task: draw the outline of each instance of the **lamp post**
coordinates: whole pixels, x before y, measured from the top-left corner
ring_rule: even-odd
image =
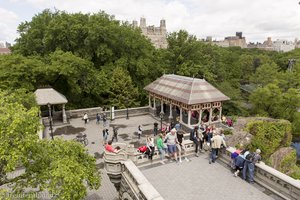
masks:
[[[126,105],[126,118],[128,121],[129,117],[128,104],[128,96],[125,101]]]
[[[46,104],[48,105],[49,111],[49,119],[50,129],[52,141],[54,139],[53,134],[52,120],[51,109],[51,104],[50,103]]]
[[[160,116],[161,122],[161,132],[162,130],[162,122],[164,115],[163,111],[162,113],[161,111],[159,115]]]

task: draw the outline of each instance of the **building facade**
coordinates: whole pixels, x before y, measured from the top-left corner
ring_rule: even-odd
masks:
[[[141,17],[143,18],[140,19],[140,23],[139,27],[141,30],[143,35],[150,39],[150,40],[155,47],[156,48],[167,48],[167,38],[166,22],[164,19],[160,20],[160,26],[158,27],[153,26],[155,25],[149,26],[147,26],[146,23],[146,18]],[[138,27],[138,23],[135,19],[133,22],[133,26],[136,28]]]

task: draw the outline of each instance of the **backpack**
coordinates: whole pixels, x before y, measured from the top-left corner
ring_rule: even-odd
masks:
[[[245,158],[246,160],[252,162],[254,159],[254,155],[255,157],[254,153],[252,153],[250,152]]]

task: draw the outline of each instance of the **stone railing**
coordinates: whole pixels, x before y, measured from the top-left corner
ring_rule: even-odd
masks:
[[[164,200],[161,196],[153,186],[146,178],[142,173],[131,160],[128,160],[122,163],[121,183],[119,193],[119,199],[124,200]]]
[[[90,119],[95,119],[97,113],[103,113],[102,108],[100,107],[97,107],[93,108],[87,108],[74,110],[70,110],[66,111],[68,118],[79,118],[83,117],[84,113],[87,113]],[[149,114],[149,106],[145,106],[147,107],[128,108],[128,111],[129,117],[132,116],[142,115]],[[114,117],[117,118],[122,118],[126,117],[127,113],[127,109],[121,109],[117,110],[114,110]],[[107,117],[110,118],[110,110],[106,110],[105,112]],[[56,111],[59,112],[61,111]]]
[[[262,162],[256,164],[255,177],[255,181],[262,186],[276,194],[284,199],[289,200],[299,200],[300,194],[300,181],[292,178],[278,171],[273,168],[266,165]],[[235,149],[231,147],[230,147],[221,155],[220,160],[229,165],[231,159],[230,157],[231,153],[235,151]]]

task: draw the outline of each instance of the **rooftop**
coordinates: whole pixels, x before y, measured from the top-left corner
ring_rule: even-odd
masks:
[[[62,104],[66,104],[68,101],[65,96],[55,90],[56,89],[50,88],[41,88],[43,89],[38,89],[34,92],[36,96],[36,100],[38,105],[42,106],[43,105],[47,105],[49,102],[51,105]]]
[[[231,99],[225,95],[209,83],[204,79],[194,78],[176,75],[172,74],[167,74],[169,75],[164,75],[148,85],[144,89],[149,92],[171,99],[175,100],[182,103],[189,105],[204,103],[210,102],[225,101]]]

